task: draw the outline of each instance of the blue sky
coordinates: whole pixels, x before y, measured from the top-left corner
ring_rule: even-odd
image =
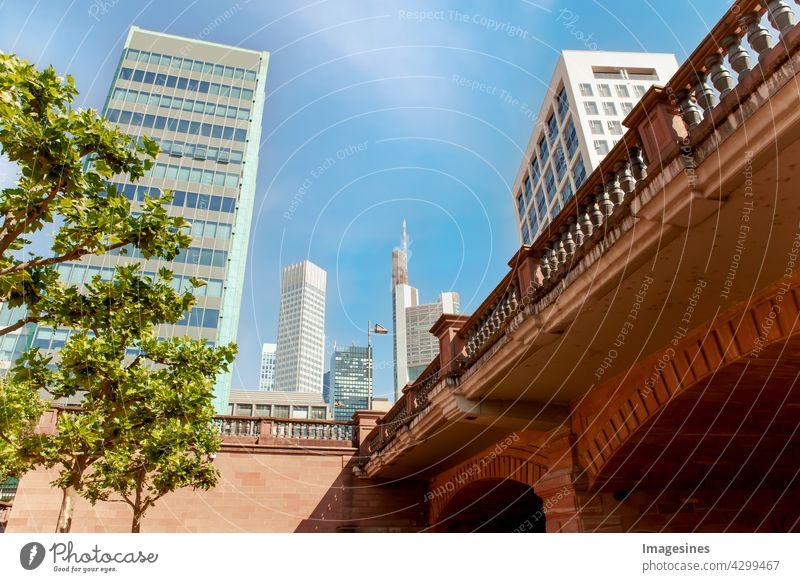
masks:
[[[102,0],[69,2],[0,0],[0,49],[75,76],[81,107],[102,107],[129,25],[271,52],[255,210],[238,339],[239,349],[233,387],[256,388],[261,343],[275,341],[281,266],[308,258],[328,271],[326,345],[364,343],[368,319],[391,326],[391,249],[400,243],[402,218],[408,219],[411,246],[410,277],[425,302],[444,290],[459,291],[464,312],[471,312],[502,277],[517,244],[510,189],[560,49],[628,50],[675,53],[681,63],[731,4],[721,0],[507,1],[392,1],[334,0],[209,2]],[[375,341],[375,395],[392,394],[392,336],[380,336]],[[0,183],[6,184],[14,171],[0,161]]]

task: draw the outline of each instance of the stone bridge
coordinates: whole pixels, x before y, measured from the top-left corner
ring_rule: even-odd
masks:
[[[431,330],[440,340],[440,355],[386,415],[359,411],[351,423],[318,423],[272,419],[219,419],[225,443],[216,461],[222,472],[223,484],[208,493],[178,492],[164,499],[143,522],[143,531],[800,531],[800,387],[800,167],[800,31],[788,1],[737,0],[665,86],[651,88],[625,120],[627,132],[544,233],[510,260],[508,273],[473,315],[444,315]],[[24,477],[8,519],[8,531],[53,531],[60,495],[47,485],[52,476],[39,470]],[[77,508],[76,531],[125,531],[130,520],[120,503]]]

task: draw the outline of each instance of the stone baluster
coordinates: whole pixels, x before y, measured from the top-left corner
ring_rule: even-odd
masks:
[[[576,230],[576,217],[574,214],[570,216],[566,225],[562,227],[562,239],[566,253],[565,259],[568,265],[571,263],[575,253],[576,246],[573,237]]]
[[[559,266],[558,257],[556,251],[556,246],[555,241],[551,241],[548,245],[547,250],[548,261],[550,266],[551,271],[551,275],[555,275],[556,271],[557,271]]]
[[[631,147],[628,152],[631,163],[631,171],[636,184],[647,178],[647,171],[641,147]]]
[[[723,48],[726,50],[729,64],[732,70],[737,73],[737,81],[740,81],[751,69],[751,60],[749,54],[741,45],[741,38],[737,33],[724,38],[721,42]]]
[[[566,263],[567,255],[567,251],[563,239],[565,226],[562,226],[556,239],[554,244],[557,264],[557,268],[561,267]]]
[[[597,201],[598,206],[602,215],[602,221],[604,222],[613,212],[615,206],[603,184],[600,184],[594,187],[593,192],[594,197]]]
[[[714,86],[720,94],[720,99],[724,98],[732,89],[734,85],[732,76],[727,68],[724,64],[724,60],[721,54],[714,54],[705,59],[705,64],[709,71],[710,78]]]
[[[592,205],[590,203],[579,206],[579,225],[583,235],[583,239],[581,245],[587,239],[591,237],[594,231],[593,223],[591,217]]]
[[[573,245],[573,253],[584,243],[584,235],[579,223],[580,217],[580,213],[579,209],[576,209],[576,215],[571,216],[569,224],[572,243]]]
[[[612,212],[622,205],[624,197],[624,193],[620,186],[618,179],[616,168],[616,163],[615,165],[615,169],[607,175],[604,184],[605,197],[606,195],[612,204]]]
[[[768,19],[775,29],[779,31],[781,39],[784,39],[786,34],[794,27],[794,14],[792,9],[784,0],[768,0],[767,5],[768,15]]]
[[[716,98],[711,87],[708,85],[706,72],[697,72],[693,77],[695,95],[699,106],[701,107],[704,113],[705,118],[717,104]]]
[[[622,198],[621,203],[625,204],[630,203],[634,195],[636,186],[636,182],[631,173],[630,167],[631,165],[628,160],[619,160],[614,165],[614,170],[616,173],[617,182],[622,192]]]
[[[544,282],[546,282],[550,279],[551,271],[547,253],[547,247],[542,252],[540,258],[540,266]]]
[[[589,210],[593,231],[599,230],[603,225],[604,219],[604,215],[602,210],[600,206],[600,200],[597,195],[593,195],[590,201],[590,206]]]
[[[691,130],[698,125],[702,121],[702,117],[698,108],[693,99],[690,91],[684,89],[676,93],[675,96],[680,107],[681,115],[689,130]]]
[[[764,56],[772,47],[772,39],[771,35],[767,29],[761,25],[761,16],[756,12],[751,12],[744,15],[740,18],[740,23],[747,31],[747,40],[749,44],[760,57]]]

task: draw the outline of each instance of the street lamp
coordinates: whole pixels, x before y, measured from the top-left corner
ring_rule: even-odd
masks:
[[[372,366],[373,362],[371,340],[371,334],[374,333],[378,335],[383,335],[388,334],[388,329],[377,323],[373,325],[371,321],[368,321],[368,331],[367,329],[368,340],[368,409],[372,410],[373,385],[372,384]]]

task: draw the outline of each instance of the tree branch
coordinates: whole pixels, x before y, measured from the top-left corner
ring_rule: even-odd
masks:
[[[57,184],[53,185],[48,194],[43,200],[40,206],[34,210],[21,222],[17,225],[9,224],[10,217],[8,213],[3,225],[0,229],[0,255],[2,255],[15,240],[26,230],[29,225],[46,211],[49,206],[57,196],[58,192],[62,190],[63,184],[60,180]]]
[[[0,329],[0,337],[15,331],[19,329],[28,323],[32,323],[36,322],[40,319],[35,316],[28,316],[21,319],[15,323],[11,325],[4,328]]]
[[[61,255],[55,257],[34,259],[0,270],[0,276],[5,276],[31,268],[47,266],[77,259],[87,254],[94,254],[106,253],[131,243],[127,240],[102,247],[99,253],[95,253],[94,251],[90,251],[84,247],[80,247]]]

